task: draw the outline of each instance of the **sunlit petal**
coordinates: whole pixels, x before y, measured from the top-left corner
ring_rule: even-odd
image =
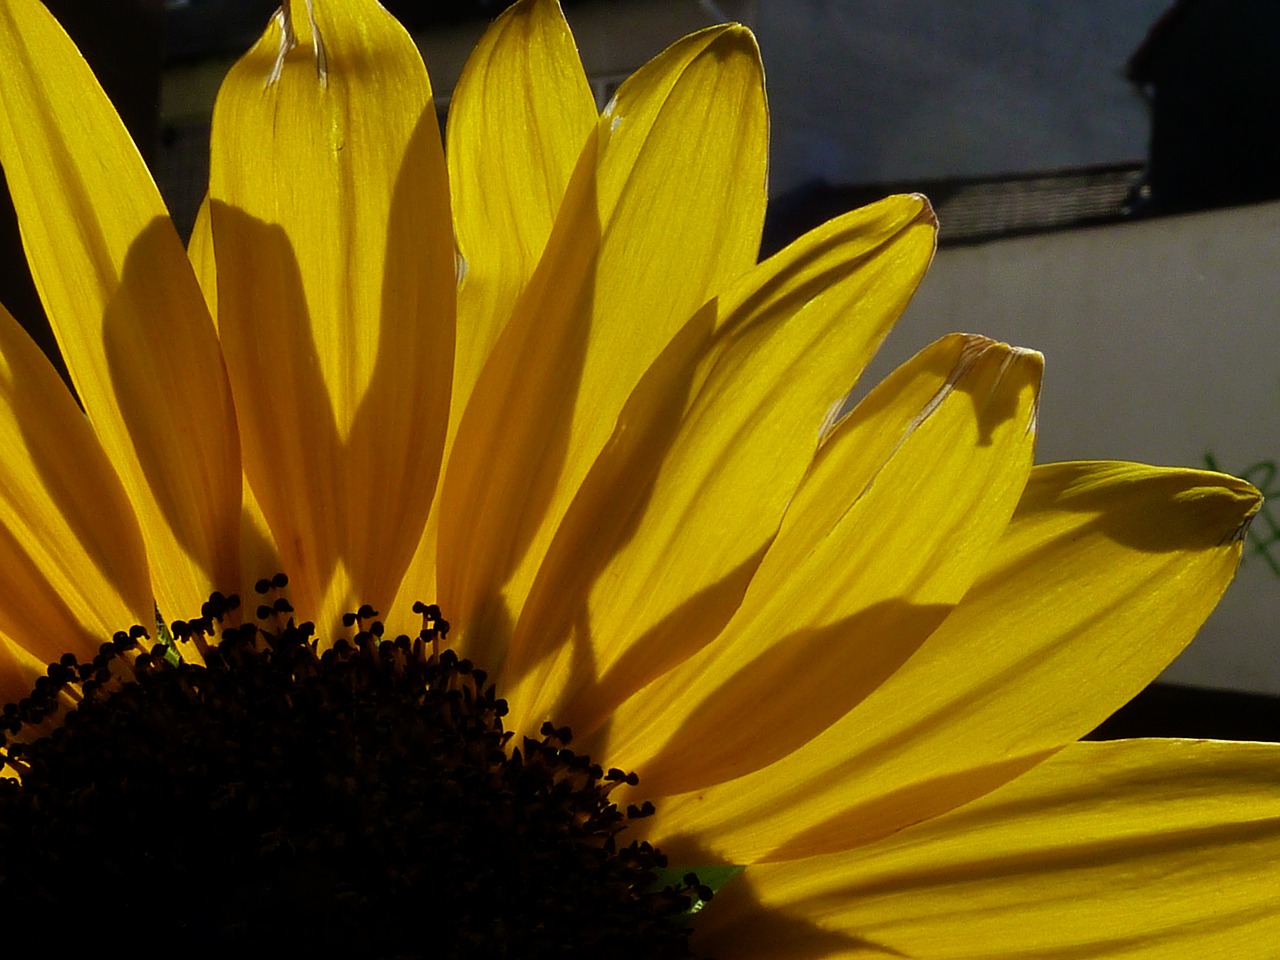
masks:
[[[109,460],[120,477],[140,522],[150,558],[155,597],[166,617],[192,616],[214,586],[239,583],[236,520],[240,513],[240,462],[231,397],[212,324],[181,244],[148,171],[123,126],[76,48],[37,0],[15,0],[0,9],[0,158],[14,201],[30,266],[73,382]]]
[[[597,120],[594,100],[568,26],[555,0],[520,0],[497,18],[470,56],[450,99],[446,145],[459,266],[457,337],[446,461],[454,432],[479,373],[542,254],[578,157]],[[387,620],[396,632],[412,629],[405,617],[415,601],[435,597],[437,513],[431,517]]]
[[[217,272],[216,257],[213,243],[210,198],[206,195],[199,206],[193,228],[187,244],[187,255],[205,300],[210,315],[216,328],[217,322]]]
[[[854,846],[953,808],[1026,771],[1053,751],[1087,733],[1153,679],[1190,640],[1227,586],[1240,557],[1240,531],[1259,505],[1258,493],[1243,481],[1204,472],[1112,463],[1080,463],[1036,467],[1008,530],[988,559],[986,571],[954,613],[898,672],[826,733],[774,766],[735,783],[663,802],[663,833],[693,833],[737,860],[798,857]]]
[[[1043,358],[972,333],[944,337],[855,402],[850,392],[933,257],[936,223],[924,197],[903,195],[842,215],[757,265],[766,196],[767,116],[760,56],[749,30],[729,23],[685,37],[624,82],[600,116],[558,0],[516,0],[485,34],[453,93],[445,155],[427,73],[412,41],[376,0],[285,0],[260,41],[230,72],[214,110],[211,185],[185,253],[145,167],[80,56],[37,0],[0,4],[0,152],[29,258],[87,416],[15,321],[0,309],[0,894],[16,925],[82,942],[121,925],[118,891],[182,891],[125,918],[133,953],[218,954],[284,942],[299,956],[507,956],[1051,958],[1270,956],[1280,856],[1276,745],[1076,741],[1159,673],[1199,628],[1230,581],[1261,497],[1248,483],[1213,473],[1108,462],[1032,466]]]
[[[825,445],[797,493],[736,614],[715,643],[645,688],[611,713],[608,756],[624,768],[647,770],[646,795],[662,796],[731,779],[786,756],[827,728],[875,689],[932,633],[968,590],[1016,506],[1031,467],[1035,414],[1042,364],[1040,356],[980,338],[955,335],[922,352],[868,395]]]
[[[450,99],[447,155],[457,244],[464,263],[458,298],[458,337],[453,400],[460,412],[496,339],[541,256],[577,160],[597,117],[594,100],[567,23],[555,1],[521,0],[498,17],[472,53]]]
[[[582,734],[590,732],[613,705],[697,650],[694,638],[713,638],[730,618],[821,440],[824,419],[844,395],[901,311],[933,253],[935,224],[923,198],[903,196],[853,212],[812,232],[745,275],[678,337],[645,375],[625,407],[613,436],[586,479],[538,573],[537,585],[524,607],[506,666],[507,675],[521,678],[527,663],[538,663],[516,698],[535,716],[560,716]],[[567,641],[570,632],[586,626],[586,634]]]
[[[336,615],[362,602],[388,605],[422,533],[433,492],[447,423],[453,345],[455,265],[443,158],[427,75],[411,39],[379,5],[355,0],[310,4],[295,0],[278,13],[261,40],[228,75],[214,114],[211,181],[212,229],[217,265],[219,327],[240,415],[247,475],[272,531],[297,603],[313,611],[318,626],[331,628]]]
[[[242,482],[242,510],[240,532],[240,568],[242,572],[241,590],[247,594],[250,585],[266,573],[275,574],[283,569],[274,538],[246,476]],[[199,208],[187,249],[188,255],[213,320],[217,325],[217,267],[212,235],[212,225],[209,199],[206,195]]]
[[[105,639],[138,623],[150,629],[154,621],[147,562],[138,525],[122,486],[91,429],[52,366],[8,312],[0,307],[0,468],[0,583],[0,633],[24,652],[10,656],[30,658],[44,666],[70,651],[87,662]],[[29,693],[30,684],[14,698],[10,689],[2,702],[14,702]]]
[[[672,47],[623,85],[582,154],[541,260],[483,370],[463,416],[442,488],[439,555],[440,599],[457,616],[470,654],[496,662],[553,533],[641,375],[702,303],[755,262],[763,214],[766,116],[759,56],[749,32],[734,26],[697,33]]]
[[[1280,752],[1278,745],[1179,741],[1078,743],[1009,785],[947,816],[905,830],[896,837],[857,851],[753,867],[708,908],[698,947],[708,954],[749,959],[903,956],[961,960],[1028,960],[1044,958],[1247,958],[1267,956],[1280,937],[1280,913],[1275,908],[1274,865],[1280,856],[1280,795],[1275,788]]]

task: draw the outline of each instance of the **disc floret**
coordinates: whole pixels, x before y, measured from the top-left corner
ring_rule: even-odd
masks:
[[[656,880],[667,858],[644,841],[623,842],[628,822],[654,812],[649,802],[620,809],[610,796],[619,786],[639,783],[636,774],[603,767],[571,749],[572,731],[547,722],[535,737],[517,738],[502,726],[507,707],[484,671],[443,645],[450,626],[435,605],[416,604],[424,625],[417,637],[386,638],[376,610],[366,604],[342,619],[349,634],[322,648],[310,623],[296,624],[280,577],[262,581],[256,622],[221,628],[221,640],[209,642],[239,598],[214,593],[198,618],[170,624],[179,649],[194,645],[204,663],[175,658],[165,643],[142,651],[145,629],[116,634],[87,665],[68,655],[52,666],[27,699],[4,708],[3,758],[21,777],[0,782],[0,896],[11,914],[39,923],[92,926],[117,920],[122,906],[110,891],[137,893],[148,905],[137,930],[147,943],[198,956],[271,949],[358,956],[563,957],[604,949],[617,958],[689,955],[681,915],[704,893],[695,876],[662,888]]]

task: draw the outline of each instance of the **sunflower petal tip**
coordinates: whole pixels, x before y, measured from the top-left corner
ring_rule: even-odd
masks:
[[[708,46],[719,43],[735,45],[752,56],[757,62],[762,64],[758,43],[752,30],[744,24],[734,21],[730,21],[707,27],[704,36],[708,37],[709,41]]]
[[[1043,377],[1044,357],[1039,351],[1000,342],[979,334],[958,334],[962,344],[955,365],[944,387],[934,399],[926,413],[932,412],[950,390],[978,363],[998,361],[999,365],[988,392],[988,397],[994,397],[1007,377],[1015,377],[1034,392],[1025,431],[1025,435],[1032,435],[1037,431],[1039,404],[1039,386]]]
[[[1032,436],[1037,434],[1040,402],[1039,386],[1042,381],[1045,361],[1042,353],[1033,349],[1009,345],[999,344],[1009,351],[1001,367],[1001,378],[1014,369],[1019,369],[1026,380],[1033,384],[1035,390],[1025,429],[1025,435]]]
[[[1265,498],[1261,491],[1250,482],[1240,477],[1215,471],[1190,471],[1202,478],[1188,495],[1188,499],[1218,503],[1223,512],[1218,514],[1228,529],[1217,542],[1221,547],[1245,542],[1252,524],[1261,511]]]
[[[1030,348],[1022,347],[998,341],[981,334],[967,333],[961,333],[954,335],[962,341],[957,368],[963,368],[990,350],[996,350],[1005,355],[1004,366],[1007,367],[1017,363],[1029,364],[1042,370],[1044,365],[1044,356],[1040,351]]]
[[[275,28],[278,32],[278,47],[273,65],[267,76],[264,86],[270,87],[278,83],[282,75],[285,61],[288,54],[297,44],[297,38],[293,28],[291,16],[287,4],[280,7],[274,14]]]
[[[1244,542],[1254,519],[1257,515],[1257,509],[1253,509],[1228,536],[1226,542],[1233,544]]]
[[[306,36],[300,36],[295,26],[293,9],[290,3],[284,2],[275,14],[275,29],[278,33],[278,47],[274,63],[264,85],[269,88],[281,80],[287,56],[301,43],[309,42],[313,52],[317,78],[322,88],[327,88],[329,71],[326,50],[313,10],[309,3],[307,7],[307,25]]]
[[[1244,511],[1243,515],[1237,524],[1223,539],[1223,543],[1232,545],[1243,543],[1246,539],[1254,521],[1259,514],[1265,498],[1258,489],[1249,484],[1245,494],[1241,499]]]
[[[1036,369],[1042,373],[1045,365],[1045,357],[1041,352],[1032,348],[1028,348],[1010,345],[1011,357],[1017,361],[1033,365]]]
[[[908,196],[917,201],[921,204],[921,208],[916,217],[916,222],[920,223],[937,230],[939,226],[939,222],[937,217],[936,212],[928,198],[923,193],[913,193]]]

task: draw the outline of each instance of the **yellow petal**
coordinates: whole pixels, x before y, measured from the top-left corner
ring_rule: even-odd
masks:
[[[29,657],[46,666],[68,651],[87,661],[117,631],[139,624],[150,630],[155,619],[141,533],[122,486],[91,429],[52,366],[8,312],[0,307],[0,476],[0,583],[0,632],[14,648],[9,657]]]
[[[458,296],[458,337],[453,400],[459,411],[543,251],[578,157],[597,119],[595,103],[571,33],[556,0],[520,0],[495,20],[470,56],[450,100],[446,145],[457,244],[465,265]]]
[[[241,580],[237,589],[242,597],[250,596],[254,583],[263,576],[270,576],[284,569],[272,534],[247,478],[242,476],[242,505],[240,529],[240,562]],[[199,208],[187,248],[187,252],[216,328],[217,320],[217,266],[212,234],[210,203],[207,194]]]
[[[444,457],[447,462],[453,435],[479,373],[542,254],[578,157],[597,120],[595,103],[571,34],[556,0],[520,0],[497,18],[470,56],[450,99],[446,151],[460,269],[457,333],[449,432]],[[398,596],[385,613],[392,632],[415,632],[408,617],[415,600],[435,600],[437,515],[431,516]]]
[[[213,244],[210,202],[207,193],[200,205],[187,246],[187,255],[206,302],[207,307],[216,329],[217,321],[217,271],[215,250]]]
[[[1031,468],[1036,403],[1043,363],[1040,355],[973,336],[952,335],[924,351],[869,394],[826,443],[788,509],[780,531],[750,583],[740,608],[715,643],[639,692],[611,714],[608,763],[640,773],[647,796],[694,789],[742,775],[790,753],[836,721],[875,688],[923,642],[964,595],[981,570],[983,559],[1009,522]]]
[[[568,189],[544,255],[481,374],[461,422],[442,489],[439,558],[441,600],[475,657],[495,664],[555,529],[591,464],[607,441],[626,398],[658,354],[708,297],[748,269],[755,260],[763,211],[766,119],[759,54],[748,31],[724,26],[682,40],[624,84],[584,151]]]
[[[870,847],[798,861],[751,867],[722,891],[699,917],[696,947],[699,954],[740,958],[909,956],[961,960],[1069,958],[1250,958],[1271,956],[1280,936],[1276,891],[1280,878],[1280,794],[1276,789],[1280,745],[1177,741],[1121,741],[1077,744],[990,796]]]
[[[214,113],[210,192],[220,331],[240,417],[246,474],[266,516],[291,582],[295,607],[327,636],[337,615],[365,601],[381,607],[390,602],[421,535],[433,492],[447,423],[453,338],[455,267],[443,157],[426,71],[408,34],[373,0],[333,0],[319,5],[293,0],[276,15],[260,42],[229,72]]]
[[[0,633],[0,704],[16,703],[30,695],[38,678],[47,675],[47,669],[52,660],[40,658]],[[0,761],[0,778],[16,778],[21,774],[16,769]],[[76,649],[77,657],[82,652]]]
[[[13,197],[29,262],[73,382],[109,460],[123,482],[146,539],[156,600],[167,617],[195,616],[212,588],[238,584],[237,533],[240,510],[240,463],[234,410],[214,330],[181,244],[147,170],[112,107],[69,39],[37,0],[14,0],[0,9],[0,157]]]
[[[1036,467],[1008,530],[988,559],[985,572],[954,613],[895,675],[827,732],[778,764],[732,783],[663,802],[661,834],[696,835],[737,862],[798,857],[855,846],[954,808],[998,786],[1089,731],[1151,681],[1191,639],[1229,582],[1239,559],[1244,526],[1259,506],[1258,492],[1242,481],[1208,472],[1112,463],[1074,463]]]
[[[825,417],[843,397],[908,301],[932,256],[936,226],[926,200],[904,195],[858,210],[822,226],[747,274],[718,299],[716,314],[692,345],[682,335],[646,375],[629,400],[609,443],[589,474],[553,542],[522,614],[503,677],[521,676],[527,663],[539,663],[538,675],[508,693],[511,701],[536,717],[553,716],[582,735],[590,732],[615,704],[710,641],[728,621],[818,447]],[[592,671],[550,655],[565,644],[588,644]],[[572,629],[585,624],[584,637],[566,640]]]

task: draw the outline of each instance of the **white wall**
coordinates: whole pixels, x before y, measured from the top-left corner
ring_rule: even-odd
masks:
[[[874,382],[893,365],[936,337],[954,330],[977,332],[1044,351],[1047,363],[1040,418],[1038,460],[1113,458],[1198,467],[1211,451],[1226,470],[1237,473],[1258,461],[1280,459],[1280,204],[1268,204],[1084,230],[1059,232],[941,251],[911,306],[863,383]],[[1170,681],[1280,693],[1280,579],[1259,556],[1247,556],[1235,584],[1197,642],[1167,674]],[[1279,495],[1269,506],[1280,521]],[[1280,563],[1280,544],[1271,551]],[[1254,532],[1266,529],[1262,517]]]

